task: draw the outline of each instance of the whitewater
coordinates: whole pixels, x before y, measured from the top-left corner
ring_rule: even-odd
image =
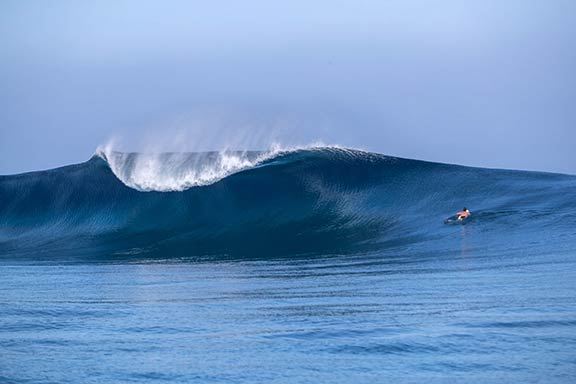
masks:
[[[527,382],[570,383],[576,380],[576,238],[576,176],[559,174],[469,167],[407,159],[340,147],[316,145],[291,149],[153,153],[120,152],[104,145],[86,162],[45,171],[0,176],[0,339],[0,381],[13,383],[220,382],[356,383],[361,382]],[[443,221],[466,205],[473,213],[468,221],[447,226]]]

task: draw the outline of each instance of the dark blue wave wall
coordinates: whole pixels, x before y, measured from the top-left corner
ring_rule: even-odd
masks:
[[[575,213],[576,177],[564,175],[472,168],[396,158],[353,150],[325,148],[284,153],[211,184],[176,192],[142,192],[126,186],[112,172],[106,160],[97,156],[84,163],[46,171],[0,177],[0,253],[4,259],[30,258],[39,260],[61,258],[96,259],[174,257],[268,257],[303,254],[336,254],[395,250],[440,241],[455,230],[443,224],[443,219],[466,204],[473,212],[473,218],[468,223],[489,232],[492,228],[502,238],[502,228],[512,229],[517,233],[557,236],[570,230],[576,224]]]

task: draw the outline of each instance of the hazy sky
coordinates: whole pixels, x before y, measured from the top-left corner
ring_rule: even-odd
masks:
[[[88,160],[99,144],[119,135],[126,150],[142,150],[149,144],[165,143],[166,150],[215,150],[223,146],[261,148],[273,140],[295,145],[317,140],[405,157],[480,166],[543,170],[576,173],[576,0],[459,0],[299,1],[213,0],[207,1],[147,0],[0,0],[0,175],[42,169]]]

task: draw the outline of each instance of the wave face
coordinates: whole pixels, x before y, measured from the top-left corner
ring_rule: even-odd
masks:
[[[544,173],[473,168],[397,158],[354,150],[324,147],[283,152],[172,153],[157,155],[112,152],[100,153],[84,163],[46,171],[0,177],[0,254],[5,259],[68,259],[95,260],[218,257],[224,258],[379,252],[401,252],[406,248],[431,254],[447,250],[456,233],[465,229],[479,231],[477,247],[505,251],[514,247],[560,246],[574,249],[572,235],[576,220],[576,177]],[[474,213],[465,225],[444,225],[443,220],[465,205]]]

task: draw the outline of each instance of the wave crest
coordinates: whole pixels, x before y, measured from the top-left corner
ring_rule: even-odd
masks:
[[[325,148],[336,148],[338,147],[319,144],[313,144],[308,146],[285,148],[276,146],[266,151],[240,151],[226,150],[195,153],[183,152],[139,153],[129,153],[116,151],[110,146],[102,146],[97,149],[96,155],[105,160],[116,177],[126,185],[139,191],[158,191],[162,192],[181,191],[194,187],[205,186],[215,183],[228,176],[259,165],[264,162],[284,154],[301,150],[311,150]]]

